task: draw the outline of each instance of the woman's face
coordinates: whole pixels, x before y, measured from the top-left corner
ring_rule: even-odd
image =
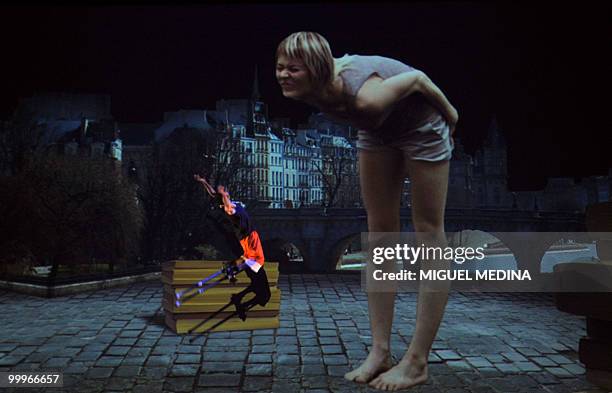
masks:
[[[299,99],[309,94],[312,88],[309,72],[301,60],[290,58],[283,55],[278,57],[276,65],[276,78],[281,87],[283,95],[288,98]]]

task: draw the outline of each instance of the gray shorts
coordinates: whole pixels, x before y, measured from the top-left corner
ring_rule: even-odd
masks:
[[[454,148],[454,144],[450,136],[450,129],[443,116],[438,116],[434,119],[417,128],[393,132],[393,134],[387,133],[378,134],[364,130],[358,130],[357,148],[364,151],[385,152],[389,152],[398,151],[402,152],[405,159],[431,161],[437,161],[450,160],[452,156],[452,152]]]

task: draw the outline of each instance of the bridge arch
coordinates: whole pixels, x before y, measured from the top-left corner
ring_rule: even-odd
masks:
[[[361,232],[357,233],[353,233],[345,236],[337,241],[337,242],[332,248],[331,258],[330,261],[333,265],[334,260],[336,264],[330,267],[331,270],[341,270],[344,258],[349,255],[355,256],[356,252],[361,252]]]
[[[560,239],[560,234],[552,232],[541,232],[536,234],[532,232],[504,232],[490,231],[479,229],[465,229],[454,233],[453,243],[456,245],[475,247],[486,247],[490,259],[487,267],[481,263],[476,263],[477,268],[490,268],[528,270],[532,274],[540,274],[542,261],[547,250],[556,242]],[[511,267],[506,260],[506,264],[495,264],[496,255],[502,256],[510,253],[514,259],[514,263]]]
[[[493,234],[498,237],[511,251],[516,261],[516,269],[523,270],[527,269],[530,273],[541,274],[541,264],[545,254],[552,244],[558,241],[561,237],[559,233],[553,232],[539,232],[536,234],[528,232],[498,232]]]
[[[545,253],[541,262],[542,273],[552,273],[556,264],[572,262],[594,262],[601,258],[597,246],[597,235],[587,232],[576,232],[572,233],[562,233],[559,239],[543,252]],[[576,254],[572,259],[562,257],[563,255],[558,256],[553,254],[555,252],[562,253],[572,251]]]
[[[278,262],[279,264],[279,272],[284,273],[295,273],[307,271],[304,261],[303,253],[304,247],[294,243],[290,240],[279,237],[275,238],[262,240],[262,246],[264,250],[264,254],[267,261]]]

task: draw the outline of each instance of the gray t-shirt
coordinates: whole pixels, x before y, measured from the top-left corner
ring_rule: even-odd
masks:
[[[371,75],[376,74],[382,78],[386,79],[401,73],[414,71],[414,68],[394,59],[380,56],[368,56],[354,55],[345,69],[339,74],[343,81],[345,94],[349,97],[349,106],[353,105],[358,92],[365,82]],[[375,130],[369,130],[377,133],[398,132],[407,129],[417,128],[440,115],[438,110],[431,106],[424,96],[418,92],[399,101],[384,122]]]

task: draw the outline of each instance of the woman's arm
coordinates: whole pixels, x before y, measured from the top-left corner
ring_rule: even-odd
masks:
[[[229,215],[231,215],[235,214],[235,206],[231,201],[229,197],[229,194],[223,189],[218,191],[222,198],[223,203],[225,212]]]
[[[203,185],[203,186],[207,192],[211,197],[213,197],[217,194],[216,193],[213,187],[207,182],[205,178],[198,176],[200,175],[194,174],[194,179]]]
[[[378,119],[377,124],[380,125],[384,120],[396,103],[412,94],[418,92],[424,95],[427,100],[445,117],[451,128],[451,134],[453,131],[458,119],[458,115],[456,110],[450,103],[440,89],[421,71],[416,70],[408,72],[402,73],[386,79],[374,76],[367,80],[359,91],[356,100],[356,109],[361,112]]]
[[[426,74],[422,73],[421,79],[419,77],[418,91],[424,95],[429,100],[431,104],[439,110],[450,126],[450,134],[454,134],[455,127],[458,120],[458,112],[450,103],[443,93],[430,79]]]

